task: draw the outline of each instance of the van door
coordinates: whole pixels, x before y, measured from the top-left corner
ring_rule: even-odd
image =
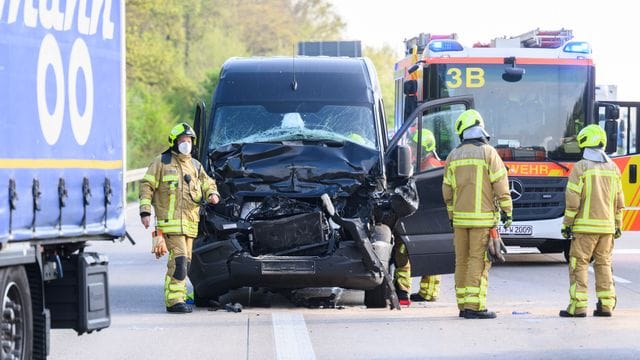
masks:
[[[406,118],[404,124],[391,141],[386,156],[390,156],[397,145],[405,145],[410,147],[415,181],[419,197],[419,207],[415,213],[398,221],[394,229],[395,235],[401,238],[407,248],[411,263],[412,276],[454,273],[455,257],[453,243],[453,236],[442,194],[442,183],[446,156],[460,143],[454,128],[455,121],[462,112],[473,107],[473,98],[469,96],[461,96],[430,101],[419,105],[410,116]],[[435,151],[436,156],[430,151],[426,151],[425,137],[429,135],[426,130],[430,131],[436,140]]]

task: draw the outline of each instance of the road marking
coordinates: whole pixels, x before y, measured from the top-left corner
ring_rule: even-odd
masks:
[[[303,359],[314,360],[316,359],[303,315],[300,313],[272,313],[272,320],[277,360],[292,360]]]
[[[613,279],[614,279],[616,283],[620,283],[625,284],[631,283],[632,282],[623,278],[618,277],[618,276],[613,275]],[[591,265],[588,270],[590,273],[595,274],[593,269]]]
[[[640,254],[640,249],[614,249],[613,252],[613,254]]]

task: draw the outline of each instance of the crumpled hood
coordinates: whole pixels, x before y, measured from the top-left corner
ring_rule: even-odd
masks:
[[[261,143],[229,144],[218,148],[210,154],[210,160],[216,173],[223,177],[223,181],[232,193],[240,195],[244,192],[251,192],[250,195],[261,196],[272,194],[282,194],[312,196],[320,196],[323,192],[332,195],[345,196],[351,194],[363,184],[379,160],[379,151],[350,142],[338,143],[325,146],[321,144],[304,145],[294,142],[285,144]]]

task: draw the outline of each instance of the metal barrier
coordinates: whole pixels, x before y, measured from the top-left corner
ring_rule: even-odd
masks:
[[[136,182],[142,180],[147,170],[147,168],[139,168],[141,169],[128,170],[125,175],[125,179],[127,184],[132,182]]]
[[[138,169],[130,170],[126,171],[125,175],[125,179],[127,188],[127,198],[132,201],[134,196],[138,193],[139,181],[142,180],[148,168],[140,168]]]

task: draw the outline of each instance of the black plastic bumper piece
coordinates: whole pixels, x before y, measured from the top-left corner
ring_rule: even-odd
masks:
[[[267,255],[255,257],[245,252],[237,252],[238,248],[230,240],[208,244],[194,249],[194,253],[190,275],[190,279],[199,297],[208,298],[214,298],[225,293],[231,289],[247,286],[262,287],[277,289],[290,289],[310,287],[339,287],[364,290],[370,290],[381,284],[383,279],[381,273],[368,270],[364,265],[361,252],[356,246],[354,242],[342,242],[339,248],[330,256],[321,257],[311,256],[271,256]]]

